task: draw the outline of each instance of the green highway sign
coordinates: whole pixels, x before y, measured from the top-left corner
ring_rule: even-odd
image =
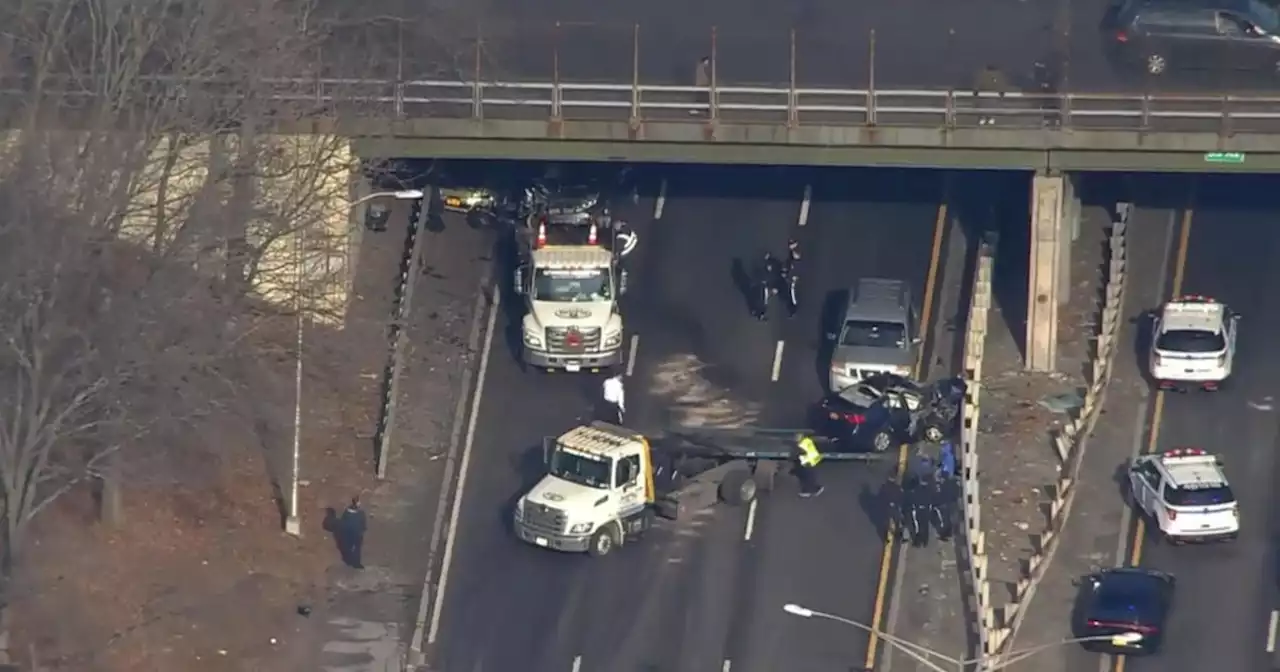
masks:
[[[1246,156],[1244,152],[1210,152],[1204,154],[1204,161],[1210,163],[1222,163],[1241,164],[1245,162]]]

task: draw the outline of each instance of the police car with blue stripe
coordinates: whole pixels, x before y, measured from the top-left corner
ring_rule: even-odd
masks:
[[[1201,448],[1178,448],[1137,458],[1129,469],[1129,494],[1132,502],[1169,543],[1201,542],[1234,540],[1240,531],[1239,505],[1229,484],[1221,460]]]

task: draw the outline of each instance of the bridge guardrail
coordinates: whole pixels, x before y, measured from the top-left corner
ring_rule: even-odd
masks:
[[[547,121],[627,121],[634,124],[671,121],[767,124],[800,127],[811,125],[855,127],[884,126],[953,129],[957,128],[1119,130],[1147,132],[1208,132],[1220,134],[1280,132],[1280,97],[1155,95],[1083,93],[1045,94],[1014,92],[1003,94],[957,90],[794,88],[771,86],[725,86],[703,87],[604,83],[346,79],[296,78],[237,83],[155,77],[145,80],[157,88],[187,96],[238,97],[249,86],[256,97],[317,105],[327,110],[380,114],[391,118],[520,119]],[[45,80],[44,95],[71,98],[93,98],[93,90],[69,81]],[[0,96],[30,96],[22,81],[0,81]]]

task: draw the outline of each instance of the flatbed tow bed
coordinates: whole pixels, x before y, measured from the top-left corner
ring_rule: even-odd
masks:
[[[736,506],[748,504],[761,493],[773,490],[780,465],[794,459],[794,436],[804,430],[719,429],[711,430],[687,429],[648,435],[656,463],[664,457],[669,464],[654,467],[657,477],[666,476],[667,486],[659,485],[654,507],[660,517],[679,521],[721,502]],[[823,460],[869,462],[884,459],[882,454],[859,452],[834,452],[823,452]],[[833,444],[829,439],[814,436],[819,447]]]

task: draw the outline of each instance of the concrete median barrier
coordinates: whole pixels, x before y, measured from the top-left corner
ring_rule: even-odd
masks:
[[[994,234],[988,234],[980,244],[975,265],[964,345],[964,365],[963,374],[967,387],[961,413],[962,423],[959,467],[962,488],[965,547],[964,567],[962,573],[968,584],[968,601],[974,614],[979,653],[984,656],[993,653],[991,635],[995,627],[995,611],[991,604],[985,540],[981,524],[981,496],[978,477],[978,443],[983,356],[993,298],[992,282],[997,240]]]
[[[991,628],[986,632],[984,654],[989,664],[983,669],[1000,669],[1000,656],[1015,650],[1018,632],[1039,583],[1050,567],[1064,526],[1069,518],[1076,491],[1075,487],[1090,435],[1104,405],[1121,324],[1123,299],[1126,287],[1128,221],[1134,206],[1128,202],[1116,205],[1109,234],[1108,257],[1102,268],[1104,289],[1101,302],[1094,350],[1089,367],[1089,379],[1082,405],[1051,439],[1060,463],[1058,480],[1047,488],[1048,500],[1045,505],[1046,523],[1043,531],[1036,535],[1033,542],[1034,552],[1023,564],[1015,586],[1013,600],[1002,609],[996,622],[983,620],[983,626]]]

